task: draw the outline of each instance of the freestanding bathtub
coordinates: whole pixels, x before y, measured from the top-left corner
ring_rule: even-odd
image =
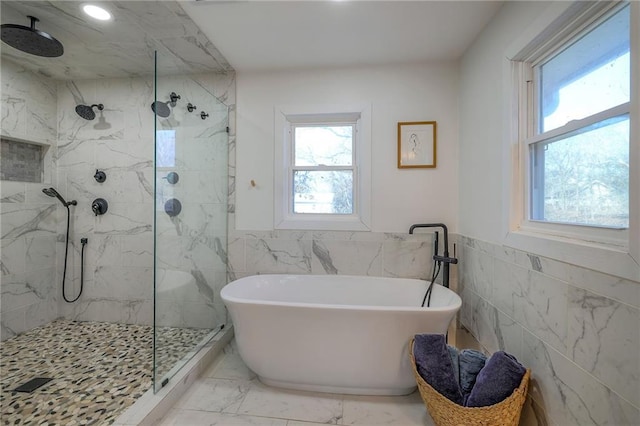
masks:
[[[263,383],[284,388],[325,392],[365,395],[404,395],[412,392],[416,386],[408,355],[408,342],[413,335],[420,333],[446,333],[452,319],[461,306],[461,299],[455,292],[435,284],[429,309],[420,307],[427,284],[424,280],[330,275],[255,275],[233,281],[222,289],[221,294],[233,321],[239,354],[248,367],[255,372]]]

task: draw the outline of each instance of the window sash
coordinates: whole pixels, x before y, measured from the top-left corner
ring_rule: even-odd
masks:
[[[288,194],[287,207],[288,214],[294,217],[303,217],[307,218],[320,217],[330,217],[359,218],[359,193],[360,189],[357,163],[358,137],[358,121],[337,121],[304,121],[291,123],[289,130],[289,166],[287,170],[287,190],[286,194]],[[353,210],[351,214],[337,213],[296,213],[294,207],[295,188],[294,181],[294,176],[296,171],[351,171],[353,176],[352,189],[352,200]],[[295,166],[295,129],[298,127],[337,127],[340,126],[352,126],[351,153],[351,165],[326,165],[322,164],[315,166]]]

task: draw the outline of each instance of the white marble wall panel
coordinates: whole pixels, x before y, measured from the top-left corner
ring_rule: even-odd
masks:
[[[388,240],[383,243],[383,252],[384,276],[396,277],[426,279],[430,278],[432,262],[433,250],[432,241],[427,241]]]
[[[54,319],[57,315],[57,305],[55,287],[55,268],[57,227],[61,217],[57,202],[41,193],[41,189],[46,185],[55,185],[56,117],[55,83],[27,70],[19,64],[3,60],[1,66],[2,108],[0,127],[2,135],[13,137],[21,140],[43,144],[47,147],[44,158],[44,184],[4,181],[0,184],[0,233],[2,240],[0,265],[2,301],[0,311],[1,334],[0,339],[5,339]]]
[[[501,349],[516,355],[533,373],[531,392],[534,402],[522,421],[526,424],[591,425],[636,425],[640,419],[640,366],[637,355],[640,351],[640,336],[637,329],[640,319],[635,294],[640,288],[640,283],[621,279],[538,256],[466,237],[459,237],[464,247],[461,261],[462,275],[467,276],[481,271],[476,262],[468,261],[468,257],[482,253],[492,258],[495,266],[490,300],[484,297],[471,286],[464,286],[462,293],[463,305],[459,319],[476,337],[488,353]],[[630,303],[619,303],[618,298],[628,297]],[[588,291],[597,287],[598,293]]]
[[[235,277],[265,273],[326,274],[384,276],[425,279],[430,278],[432,263],[432,234],[417,235],[331,231],[256,231],[244,232],[231,229],[230,233],[229,254],[229,271],[231,277]],[[233,226],[232,219],[234,215],[230,214],[230,226]]]
[[[2,181],[1,185],[1,194],[0,203],[21,203],[25,202],[26,196],[26,182]]]
[[[530,393],[532,398],[542,405],[552,420],[558,424],[582,426],[591,425],[636,425],[640,416],[638,408],[630,404],[610,389],[603,385],[548,345],[529,333],[525,332],[524,339],[524,355],[523,362],[533,371],[534,377]]]
[[[308,240],[263,239],[254,239],[250,238],[245,241],[245,253],[248,272],[253,273],[278,273],[307,274],[311,273],[312,242]]]
[[[313,239],[312,246],[311,273],[316,274],[364,275],[373,276],[383,276],[383,255],[382,250],[383,244],[378,242],[334,241],[328,240],[324,241]]]
[[[628,305],[573,287],[569,290],[569,333],[568,340],[569,356],[573,361],[631,402],[640,407],[640,333],[637,328],[640,323],[640,311]]]

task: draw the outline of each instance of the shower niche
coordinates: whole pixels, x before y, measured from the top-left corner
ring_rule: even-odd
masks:
[[[0,180],[21,182],[38,183],[43,183],[45,174],[45,157],[50,147],[47,145],[10,138],[3,136],[0,140],[0,159]]]

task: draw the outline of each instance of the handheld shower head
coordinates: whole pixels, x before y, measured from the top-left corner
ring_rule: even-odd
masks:
[[[75,200],[68,202],[53,188],[51,187],[49,188],[43,188],[42,191],[45,195],[57,198],[66,208],[70,205],[77,205],[77,201]]]
[[[98,110],[102,111],[104,108],[103,104],[94,104],[90,106],[84,105],[77,105],[75,108],[76,113],[82,118],[86,120],[91,120],[95,119],[96,115],[92,108],[97,107]]]

